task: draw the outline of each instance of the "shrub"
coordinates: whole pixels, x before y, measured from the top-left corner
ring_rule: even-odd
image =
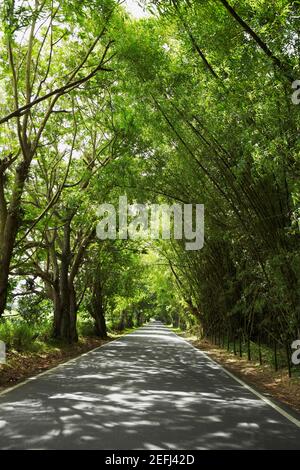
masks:
[[[85,319],[79,317],[78,319],[77,326],[78,335],[81,336],[95,336],[95,328],[94,323],[92,319],[85,318]]]
[[[38,340],[44,341],[50,337],[51,329],[50,323],[45,321],[40,323],[39,325],[33,325],[29,324],[25,321],[21,320],[6,320],[1,322],[0,323],[0,339],[6,343],[7,349],[15,349],[18,351],[28,351],[39,348]]]

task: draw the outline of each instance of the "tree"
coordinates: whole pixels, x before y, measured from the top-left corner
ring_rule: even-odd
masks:
[[[4,31],[2,50],[9,66],[4,67],[6,73],[5,88],[8,97],[6,105],[15,109],[1,120],[7,124],[1,147],[3,155],[0,166],[0,258],[1,262],[0,283],[0,317],[3,313],[6,305],[10,266],[16,240],[23,218],[22,196],[33,162],[38,160],[42,137],[53,114],[65,111],[56,107],[61,97],[74,91],[95,77],[98,72],[109,70],[104,66],[111,60],[110,51],[113,42],[106,39],[105,34],[111,14],[112,3],[106,15],[98,16],[99,24],[89,24],[83,19],[81,7],[74,11],[53,2],[36,0],[32,6],[30,1],[24,6],[18,7],[9,0],[3,2],[1,23]],[[82,25],[75,39],[71,32],[72,26],[77,23]],[[66,48],[73,53],[68,56],[68,64],[60,62]],[[70,46],[74,39],[77,44],[76,50]],[[20,104],[25,94],[25,106]],[[92,70],[84,75],[86,69]],[[9,188],[5,183],[9,179]],[[104,2],[106,9],[109,2]],[[62,85],[56,86],[60,80]],[[12,118],[16,118],[11,126]],[[9,97],[12,90],[12,99]]]

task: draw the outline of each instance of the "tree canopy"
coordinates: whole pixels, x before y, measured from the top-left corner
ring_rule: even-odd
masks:
[[[150,13],[139,21],[131,17],[122,3],[114,0],[65,1],[61,0],[2,0],[0,23],[0,317],[14,308],[25,318],[38,319],[42,310],[51,318],[53,336],[73,342],[78,338],[76,324],[79,315],[92,317],[98,335],[106,336],[105,318],[121,327],[141,323],[152,316],[178,324],[199,323],[205,334],[225,330],[232,335],[285,341],[300,334],[300,261],[299,108],[292,100],[295,80],[300,79],[299,1],[286,0],[206,0],[157,0],[140,2]],[[97,208],[102,202],[117,205],[121,195],[127,195],[128,201],[149,204],[205,204],[205,242],[202,250],[187,251],[182,240],[99,240],[96,235]]]

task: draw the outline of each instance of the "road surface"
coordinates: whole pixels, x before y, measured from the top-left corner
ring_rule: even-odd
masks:
[[[59,367],[24,384],[0,397],[0,449],[142,449],[151,450],[174,449],[185,450],[208,449],[300,449],[300,428],[225,373],[223,369],[161,324],[155,322]]]

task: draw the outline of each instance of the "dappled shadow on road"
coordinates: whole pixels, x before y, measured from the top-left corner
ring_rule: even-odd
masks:
[[[300,433],[299,429],[225,374],[218,366],[162,325],[155,323],[107,345],[34,380],[2,397],[0,401],[0,448],[63,449],[210,449],[300,448]]]

